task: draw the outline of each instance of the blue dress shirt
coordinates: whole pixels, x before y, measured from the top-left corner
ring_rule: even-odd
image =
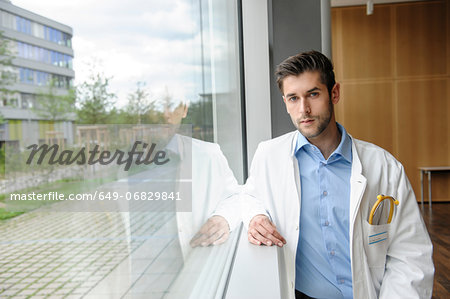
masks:
[[[299,167],[301,183],[301,204],[299,238],[296,256],[296,289],[311,297],[318,298],[353,298],[349,238],[350,181],[352,158],[352,145],[350,137],[341,125],[337,124],[342,137],[339,145],[326,161],[319,149],[310,143],[303,135],[299,133],[295,152]]]

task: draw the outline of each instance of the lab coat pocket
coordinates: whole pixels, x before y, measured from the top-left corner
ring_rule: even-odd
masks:
[[[364,237],[364,245],[367,257],[369,267],[383,267],[384,269],[385,264],[387,251],[389,240],[389,232],[390,224],[376,225],[371,225],[366,221],[364,221],[365,234]]]

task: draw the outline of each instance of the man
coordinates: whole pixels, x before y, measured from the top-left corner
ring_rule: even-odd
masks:
[[[177,212],[177,219],[179,230],[179,237],[182,250],[185,257],[190,253],[193,247],[202,246],[219,245],[227,241],[230,233],[241,221],[239,213],[234,212],[239,208],[238,196],[240,188],[229,165],[218,144],[207,142],[178,134],[174,134],[166,148],[179,156],[181,160],[179,166],[181,172],[187,171],[186,178],[192,177],[192,213]],[[173,110],[165,106],[165,120],[176,129],[187,115],[188,111],[188,103],[182,101]],[[183,159],[186,154],[190,159]]]
[[[254,156],[249,178],[244,189],[243,208],[243,219],[248,231],[248,240],[255,245],[279,245],[280,249],[280,271],[282,298],[431,298],[434,268],[432,261],[432,245],[419,212],[415,196],[402,166],[392,155],[375,145],[352,138],[341,125],[336,123],[334,109],[340,98],[340,86],[335,81],[332,63],[321,53],[313,51],[290,57],[280,64],[276,71],[277,80],[287,111],[298,130],[260,144]],[[400,202],[397,207],[386,202],[373,214],[376,221],[369,224],[370,213],[380,194],[391,196]],[[392,221],[388,220],[390,209],[394,209]]]

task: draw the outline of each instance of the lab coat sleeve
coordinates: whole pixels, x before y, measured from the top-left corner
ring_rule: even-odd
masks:
[[[263,195],[264,195],[264,192],[258,192],[264,188],[267,183],[265,180],[265,173],[263,156],[263,150],[260,143],[256,151],[251,165],[250,174],[243,188],[242,193],[241,207],[242,219],[244,224],[244,228],[248,228],[249,224],[253,217],[260,214],[265,215],[271,218],[268,212],[265,207]]]
[[[233,173],[228,164],[227,160],[218,146],[217,147],[217,152],[214,162],[217,166],[218,178],[220,185],[216,186],[214,192],[218,192],[219,199],[214,211],[210,217],[215,216],[222,216],[227,220],[230,231],[234,230],[241,222],[240,205],[239,201],[240,197],[240,191],[242,186],[239,185]]]
[[[225,218],[228,223],[230,231],[232,231],[241,223],[240,202],[240,197],[238,193],[228,198],[220,201],[217,206],[214,212],[211,216],[221,216]]]
[[[432,258],[432,244],[421,216],[419,210],[414,193],[402,166],[400,164],[397,185],[399,187],[397,197],[400,203],[397,209],[397,212],[391,224],[390,237],[390,241],[387,253],[385,271],[380,290],[379,298],[431,298],[433,282],[434,270]]]

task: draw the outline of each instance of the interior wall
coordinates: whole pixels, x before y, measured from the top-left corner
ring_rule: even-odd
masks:
[[[430,1],[375,5],[373,15],[366,15],[366,6],[342,7],[332,8],[332,50],[337,80],[341,85],[341,101],[336,107],[337,120],[344,125],[353,137],[374,143],[388,150],[404,165],[418,200],[420,200],[420,175],[418,166],[450,166],[449,134],[450,130],[450,105],[449,101],[450,91],[450,0]],[[432,185],[432,201],[450,201],[450,173],[433,174]],[[425,185],[425,201],[428,193]]]
[[[322,51],[321,9],[321,5],[325,5],[324,1],[310,0],[286,0],[282,1],[274,0],[268,0],[269,24],[270,81],[270,87],[272,130],[272,138],[282,135],[295,129],[289,116],[286,111],[282,96],[276,84],[275,72],[276,66],[288,57],[299,53],[300,52],[313,50]]]

